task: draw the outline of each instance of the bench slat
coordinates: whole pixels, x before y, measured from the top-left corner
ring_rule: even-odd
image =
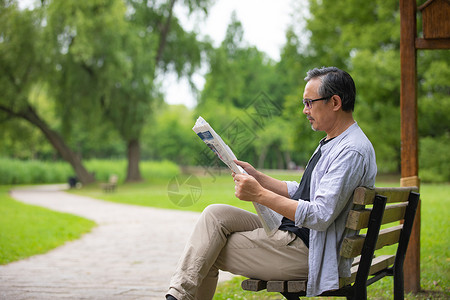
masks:
[[[403,298],[402,286],[399,282],[403,277],[401,269],[406,248],[405,241],[409,238],[414,216],[419,200],[419,195],[416,187],[393,188],[378,188],[372,189],[360,187],[356,189],[353,195],[354,210],[349,214],[347,227],[356,230],[367,228],[371,212],[370,208],[356,209],[359,207],[373,204],[375,199],[381,200],[374,205],[377,210],[386,204],[386,197],[388,203],[400,202],[399,204],[389,205],[383,210],[383,214],[376,212],[372,217],[377,219],[370,220],[374,228],[371,227],[370,232],[378,232],[381,216],[383,216],[381,223],[385,224],[404,219],[404,224],[380,230],[375,244],[375,236],[372,241],[366,240],[366,235],[358,235],[345,238],[341,248],[341,257],[354,258],[351,269],[351,276],[347,278],[339,278],[340,290],[325,292],[323,296],[352,296],[354,292],[363,293],[363,288],[384,277],[394,275],[394,291],[399,299]],[[289,293],[297,297],[306,294],[307,279],[291,281],[267,281],[252,279],[242,281],[243,290],[257,291],[265,289],[273,292]],[[396,261],[396,255],[385,255],[377,257],[371,259],[370,267],[366,264],[370,261],[360,263],[363,245],[365,257],[369,258],[374,251],[399,242],[399,256]],[[366,280],[366,276],[371,276],[370,280]],[[358,283],[354,282],[358,276]],[[396,269],[392,270],[392,264]],[[394,265],[397,260],[398,265]]]
[[[408,187],[380,188],[370,189],[362,187],[359,187],[355,189],[353,197],[353,203],[360,205],[368,205],[372,204],[376,193],[387,197],[387,203],[402,202],[407,202],[409,195],[411,191],[418,191],[418,187]]]
[[[242,280],[241,286],[243,290],[252,291],[258,291],[266,289],[267,285],[267,282],[262,280],[256,279],[247,279],[243,281]]]
[[[263,290],[267,288],[267,292],[288,292],[293,293],[306,291],[307,280],[277,281],[267,281],[252,279],[246,279],[241,284],[243,290],[252,291],[258,291]],[[378,257],[373,258],[369,274],[370,276],[394,264],[395,259],[395,255],[383,255]],[[358,269],[358,265],[354,265],[351,269],[351,277],[339,279],[340,288],[349,284],[351,284],[355,281],[356,275]]]
[[[346,224],[346,227],[353,230],[359,230],[365,228],[367,228],[369,221],[371,209],[363,209],[361,210],[352,210],[349,212]],[[401,203],[399,204],[395,204],[387,206],[383,215],[382,224],[390,223],[396,221],[402,220],[404,217],[407,205],[407,203]]]
[[[354,204],[363,205],[373,204],[374,199],[375,195],[375,190],[366,188],[364,187],[357,187],[354,192],[353,197],[353,202]]]
[[[369,273],[369,275],[372,275],[394,264],[395,260],[395,255],[384,255],[377,257],[373,258]],[[353,283],[355,280],[358,268],[358,265],[351,267],[351,277],[345,278],[340,278],[339,281],[340,288]]]
[[[400,187],[388,188],[384,187],[382,188],[375,188],[375,192],[380,195],[386,196],[388,200],[387,199],[387,203],[400,202],[407,202],[409,198],[410,192],[417,192],[419,188],[415,187]]]
[[[288,291],[289,292],[291,293],[300,292],[306,291],[306,288],[307,280],[303,280],[299,281],[288,281],[287,285]]]
[[[349,258],[355,257],[361,254],[361,252],[365,238],[365,235],[356,235],[354,236],[345,238],[341,248],[340,255],[344,257]],[[401,231],[403,225],[396,226],[381,230],[380,231],[376,245],[375,250],[382,248],[385,246],[394,244],[398,242]]]
[[[267,292],[287,292],[287,281],[268,281],[267,284]]]
[[[361,256],[360,255],[354,258],[352,263],[352,267],[359,264],[360,260],[361,260]]]

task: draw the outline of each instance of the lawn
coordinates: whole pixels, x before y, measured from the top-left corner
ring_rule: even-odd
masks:
[[[63,244],[68,241],[77,239],[83,234],[90,231],[95,226],[94,222],[86,219],[65,213],[55,212],[41,207],[23,204],[12,199],[8,194],[9,187],[0,185],[0,264],[6,264],[10,262],[22,259],[32,255],[44,253]]]
[[[450,230],[448,226],[450,199],[450,184],[422,184],[421,189],[422,212],[421,237],[421,286],[424,292],[417,295],[409,295],[406,299],[435,299],[450,298],[450,255],[449,250]],[[98,186],[93,186],[76,191],[75,193],[116,202],[164,208],[197,211],[201,211],[210,204],[217,203],[224,203],[237,206],[254,212],[252,204],[238,200],[234,195],[234,183],[228,174],[216,175],[206,174],[206,176],[197,176],[200,188],[201,194],[193,205],[185,207],[181,207],[170,200],[167,194],[171,191],[170,180],[162,181],[150,185],[145,183],[119,185],[117,192],[108,194],[101,191]],[[240,289],[241,278],[236,278],[219,286],[214,300],[230,299],[231,294],[233,299],[280,299],[279,294],[258,292],[258,293],[245,292]],[[369,295],[375,299],[392,299],[393,279],[389,277],[381,280],[369,287]],[[398,177],[382,177],[377,180],[377,186],[398,186]],[[298,180],[298,175],[282,172],[273,172],[269,174],[276,178],[284,180]],[[179,179],[180,184],[185,181],[186,177]],[[179,188],[181,193],[190,191]],[[383,254],[393,250],[388,248]]]
[[[174,192],[173,179],[166,179],[152,180],[151,184],[144,182],[119,185],[115,193],[104,193],[98,184],[93,185],[77,190],[70,190],[73,193],[115,202],[169,209],[186,210],[200,212],[206,207],[211,204],[218,203],[224,203],[240,207],[255,212],[252,203],[241,201],[234,196],[234,184],[229,171],[223,171],[218,174],[205,174],[201,172],[196,175],[181,175],[175,177],[179,183],[178,194],[189,194],[191,186],[198,187],[199,195],[194,196],[194,204],[187,206],[179,205],[173,201],[173,199],[167,195]],[[280,171],[269,174],[274,177],[285,180],[296,180],[300,176],[289,173]],[[189,185],[191,177],[195,177],[195,181]],[[188,184],[183,184],[186,180]]]
[[[225,203],[253,211],[252,204],[238,200],[234,195],[234,186],[231,178],[226,171],[224,174],[197,174],[198,176],[181,176],[171,179],[162,178],[148,182],[119,185],[115,193],[106,193],[101,190],[100,185],[94,185],[70,192],[115,202],[170,209],[201,211],[211,203]],[[7,194],[8,187],[2,186],[0,190],[0,214],[5,217],[0,218],[0,245],[1,263],[5,263],[48,250],[61,244],[66,240],[75,239],[92,227],[93,223],[77,217],[53,212],[41,208],[21,204],[9,198]],[[410,295],[406,299],[437,299],[450,298],[449,284],[450,264],[449,242],[450,238],[450,231],[448,226],[450,198],[450,184],[422,184],[421,189],[422,210],[421,249],[421,285],[424,292],[414,296]],[[260,292],[256,293],[245,292],[240,289],[241,278],[237,277],[231,281],[220,284],[214,299],[281,299],[280,294]],[[392,278],[386,278],[369,287],[370,299],[392,299]],[[298,175],[278,172],[269,174],[279,179],[290,180],[298,179]],[[169,195],[192,195],[192,205],[188,206]],[[390,180],[381,177],[376,186],[396,186],[399,179]],[[55,236],[58,241],[54,242]]]

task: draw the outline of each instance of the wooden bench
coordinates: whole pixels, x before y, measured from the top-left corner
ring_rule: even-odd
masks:
[[[118,176],[114,174],[110,175],[108,182],[101,185],[104,192],[114,192],[117,186],[118,180]]]
[[[359,187],[354,191],[353,200],[355,207],[349,212],[347,220],[346,227],[355,230],[362,230],[367,229],[367,233],[345,238],[341,247],[340,256],[347,258],[355,258],[351,270],[351,278],[340,278],[338,290],[328,291],[319,296],[345,297],[349,299],[367,299],[367,286],[386,276],[393,276],[394,284],[394,299],[399,300],[404,298],[403,264],[419,199],[419,194],[415,192],[418,188],[380,188],[370,189]],[[307,279],[302,279],[291,281],[266,281],[255,279],[248,279],[243,281],[241,285],[244,290],[253,291],[259,291],[265,289],[270,292],[279,292],[287,299],[298,299],[306,294]],[[388,255],[374,256],[374,251],[393,244],[397,244],[395,255]],[[381,229],[382,224],[387,224]]]

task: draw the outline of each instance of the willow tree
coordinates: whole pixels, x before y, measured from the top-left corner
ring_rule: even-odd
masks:
[[[59,154],[64,159],[70,163],[81,181],[87,183],[94,181],[93,175],[88,172],[81,162],[80,158],[70,147],[66,142],[62,134],[40,114],[39,108],[30,98],[31,91],[35,86],[44,84],[43,76],[48,55],[43,49],[43,42],[42,17],[41,10],[19,10],[17,3],[13,1],[0,1],[0,66],[2,74],[0,78],[0,88],[2,92],[0,99],[0,116],[2,120],[14,117],[21,118],[38,128]]]
[[[132,13],[127,17],[132,34],[126,37],[125,47],[127,51],[130,64],[130,76],[123,78],[115,84],[109,104],[106,99],[102,104],[106,116],[115,126],[127,144],[128,150],[128,167],[127,180],[140,180],[141,176],[139,171],[140,147],[139,143],[143,128],[152,112],[152,105],[159,95],[155,82],[157,76],[163,76],[168,71],[176,73],[179,77],[184,76],[190,80],[196,69],[200,67],[202,51],[209,47],[207,43],[199,42],[196,32],[187,32],[181,25],[174,13],[176,0],[164,1],[128,0],[128,5]],[[191,0],[182,2],[187,9],[188,14],[199,11],[205,14],[211,0]]]
[[[18,9],[16,1],[3,0],[1,4],[1,21],[0,58],[4,75],[0,83],[6,93],[0,100],[0,108],[6,115],[24,118],[40,129],[62,157],[71,163],[79,179],[84,183],[94,182],[94,177],[83,166],[81,159],[67,142],[73,133],[74,124],[82,123],[86,131],[95,130],[96,126],[108,122],[120,135],[128,149],[128,163],[127,181],[141,180],[139,168],[139,142],[142,130],[152,112],[152,106],[159,93],[155,81],[156,75],[173,69],[179,76],[190,76],[200,64],[202,43],[198,42],[195,33],[186,32],[179,23],[173,12],[176,1],[123,1],[119,0],[65,1],[43,1],[37,8],[22,10]],[[50,125],[30,98],[30,90],[38,84],[53,103],[55,113]],[[198,9],[205,13],[210,1],[206,0],[183,1],[190,14]]]
[[[140,139],[142,130],[152,113],[152,106],[158,98],[159,92],[154,79],[169,70],[174,71],[180,76],[191,76],[200,63],[201,59],[202,43],[198,41],[195,33],[185,31],[174,14],[176,0],[164,1],[130,1],[125,2],[117,1],[71,1],[67,2],[57,1],[52,2],[49,7],[49,27],[53,29],[50,39],[58,46],[61,60],[53,63],[63,66],[55,77],[60,86],[69,83],[72,88],[56,91],[62,93],[57,97],[67,113],[97,114],[111,123],[112,127],[116,129],[126,144],[128,160],[127,181],[137,181],[142,179],[139,168],[140,154]],[[206,12],[209,1],[184,1],[190,12],[198,10]],[[83,105],[73,105],[82,101]],[[72,110],[66,107],[75,107]]]

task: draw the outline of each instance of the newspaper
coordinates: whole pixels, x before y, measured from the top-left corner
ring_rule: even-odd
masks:
[[[228,167],[230,169],[237,174],[241,174],[246,173],[243,168],[236,164],[234,161],[236,157],[230,148],[214,130],[200,115],[192,129],[206,144]],[[283,216],[267,207],[258,203],[252,202],[259,217],[263,225],[263,227],[268,236],[272,236],[280,226]]]

